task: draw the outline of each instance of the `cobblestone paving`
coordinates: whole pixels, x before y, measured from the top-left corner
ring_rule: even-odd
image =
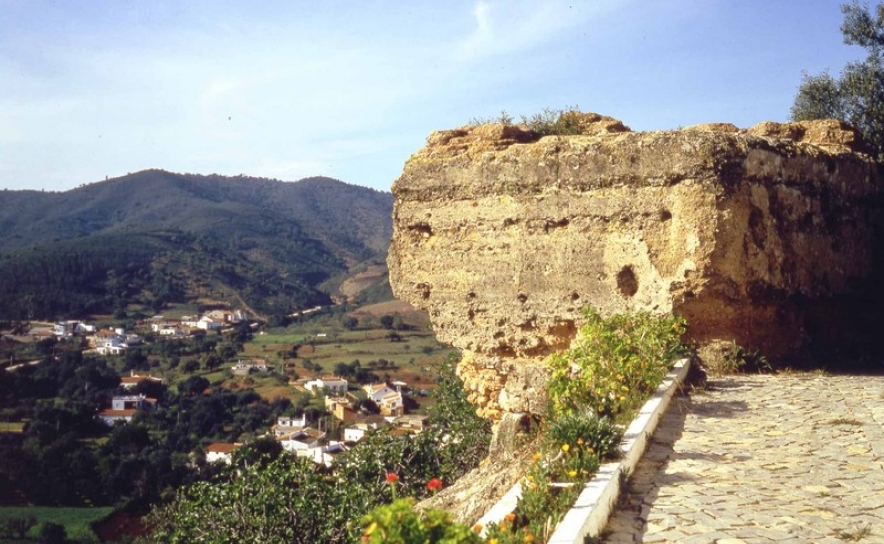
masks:
[[[884,543],[884,377],[800,375],[746,375],[710,379],[707,389],[674,399],[628,485],[629,489],[607,527],[605,542],[754,544],[759,543]]]

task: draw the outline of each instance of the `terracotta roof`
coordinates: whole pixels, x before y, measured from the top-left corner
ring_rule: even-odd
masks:
[[[229,453],[236,450],[242,446],[242,444],[236,443],[210,443],[206,448],[206,452],[225,453]]]
[[[132,416],[137,411],[134,409],[125,409],[123,410],[103,410],[99,412],[99,416],[110,417],[119,417]]]

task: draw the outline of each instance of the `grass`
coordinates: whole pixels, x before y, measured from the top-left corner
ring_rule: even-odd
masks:
[[[13,518],[32,517],[39,522],[53,522],[64,526],[69,539],[85,542],[97,542],[98,538],[91,528],[91,524],[108,516],[114,511],[112,507],[77,508],[71,507],[0,507],[0,521],[5,521]],[[38,527],[33,527],[28,535],[36,537]]]

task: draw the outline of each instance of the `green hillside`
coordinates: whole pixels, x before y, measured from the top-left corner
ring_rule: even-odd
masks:
[[[208,295],[239,305],[243,303],[261,314],[285,313],[307,305],[329,302],[329,295],[318,286],[330,278],[338,277],[364,261],[385,255],[391,232],[392,195],[326,178],[309,178],[293,183],[243,177],[201,176],[149,170],[60,193],[0,190],[0,317],[18,319],[51,318],[118,311],[134,301],[160,310],[165,302],[191,300]]]

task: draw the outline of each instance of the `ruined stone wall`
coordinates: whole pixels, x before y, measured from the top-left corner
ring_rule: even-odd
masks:
[[[544,408],[545,355],[568,347],[578,328],[581,308],[591,305],[605,315],[633,309],[676,313],[688,318],[690,339],[702,344],[725,339],[775,356],[797,349],[808,341],[802,315],[807,302],[847,293],[872,273],[871,248],[881,184],[870,158],[854,150],[859,145],[854,130],[837,122],[763,123],[744,131],[722,123],[662,132],[633,133],[615,119],[584,113],[581,135],[536,138],[515,126],[483,125],[432,133],[425,148],[412,155],[394,186],[394,236],[388,259],[390,278],[396,296],[428,311],[439,339],[465,351],[459,371],[482,414],[497,419],[504,412],[540,412]]]

